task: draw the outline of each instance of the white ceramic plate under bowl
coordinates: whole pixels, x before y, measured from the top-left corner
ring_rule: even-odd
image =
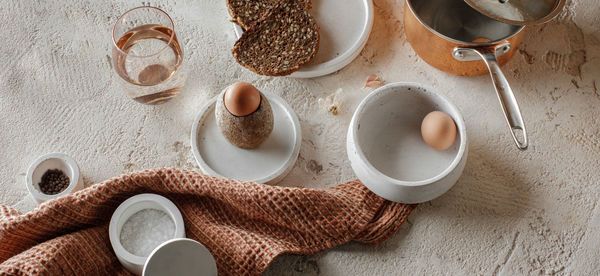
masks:
[[[461,175],[467,159],[467,137],[464,121],[457,107],[444,96],[429,87],[414,83],[392,83],[377,89],[370,94],[359,104],[350,123],[347,139],[347,152],[354,172],[364,185],[380,196],[389,200],[406,203],[418,203],[431,200],[443,194],[453,186]],[[452,147],[441,151],[432,148],[423,141],[420,130],[423,118],[432,111],[443,111],[452,117],[457,127],[457,137]]]
[[[320,40],[318,52],[314,59],[299,70],[289,76],[296,78],[310,78],[322,76],[332,73],[341,69],[354,60],[360,53],[367,41],[373,24],[373,5],[371,0],[311,0],[312,6],[310,13],[316,20],[319,26]],[[240,38],[244,30],[234,23],[234,29],[237,37]]]
[[[261,90],[269,101],[273,111],[274,125],[273,130],[269,137],[257,149],[244,149],[236,147],[225,138],[216,123],[215,110],[216,97],[223,97],[223,92],[208,102],[201,110],[194,122],[191,135],[191,142],[192,150],[198,164],[203,172],[210,175],[230,178],[245,181],[270,184],[275,184],[284,178],[293,167],[299,154],[302,134],[299,121],[293,109],[280,97],[272,93]]]

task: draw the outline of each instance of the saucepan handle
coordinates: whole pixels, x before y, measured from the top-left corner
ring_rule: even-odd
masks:
[[[496,58],[496,48],[486,47],[479,47],[477,48],[457,48],[455,51],[473,52],[480,56],[487,66],[505,116],[515,143],[520,150],[526,150],[528,146],[528,138],[521,112],[512,90],[507,80],[501,70]],[[516,133],[521,130],[521,137]]]

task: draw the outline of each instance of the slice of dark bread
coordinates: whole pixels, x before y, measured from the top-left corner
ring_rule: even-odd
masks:
[[[232,52],[238,63],[260,75],[278,76],[289,75],[314,58],[318,50],[319,44],[319,28],[315,20],[307,11],[304,3],[296,0],[280,0],[260,22],[244,32],[242,36],[234,45]]]
[[[267,15],[268,15],[270,10],[280,1],[278,0],[227,0],[228,10],[232,18],[232,21],[244,28],[246,30],[257,23]],[[311,6],[310,0],[295,0],[301,2],[306,6],[306,10],[310,10]]]

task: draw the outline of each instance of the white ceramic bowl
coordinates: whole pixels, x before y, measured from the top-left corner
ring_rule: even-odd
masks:
[[[416,83],[392,83],[377,89],[371,93],[359,104],[350,123],[347,139],[347,152],[353,169],[358,178],[372,191],[382,197],[392,201],[407,203],[418,203],[428,201],[442,195],[454,185],[463,171],[467,157],[467,136],[464,121],[457,107],[444,96],[430,88]],[[428,113],[437,110],[445,112],[453,118],[457,127],[457,137],[455,142],[448,150],[438,151],[428,146],[421,137],[420,127],[423,119]]]
[[[131,197],[120,204],[113,214],[110,221],[109,228],[109,237],[114,251],[118,259],[125,268],[136,275],[141,275],[143,270],[144,265],[148,257],[138,256],[127,251],[120,242],[120,236],[122,228],[126,221],[134,214],[145,209],[153,209],[162,211],[169,215],[175,226],[175,232],[173,238],[185,238],[185,229],[182,216],[177,207],[168,199],[159,195],[146,193],[148,194],[141,194]]]
[[[27,189],[34,200],[39,204],[45,201],[49,200],[74,192],[83,188],[83,182],[79,172],[78,166],[74,160],[65,154],[59,153],[52,153],[40,157],[30,165],[26,178]],[[70,182],[66,189],[57,194],[51,195],[43,193],[39,188],[39,184],[44,173],[51,169],[58,169],[65,173],[69,178]]]
[[[181,239],[173,239],[165,242],[157,247],[149,256],[143,271],[143,276],[160,276],[164,275],[193,276],[217,276],[217,268],[215,260],[209,250],[200,243],[191,239],[183,238]]]

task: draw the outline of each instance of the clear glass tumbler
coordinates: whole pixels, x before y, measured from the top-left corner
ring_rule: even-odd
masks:
[[[124,80],[122,86],[130,97],[141,103],[148,104],[157,104],[165,102],[176,96],[183,87],[185,80],[185,75],[183,63],[183,51],[176,36],[173,21],[167,13],[160,9],[153,7],[140,7],[129,10],[116,21],[113,31],[113,65],[119,76]]]

